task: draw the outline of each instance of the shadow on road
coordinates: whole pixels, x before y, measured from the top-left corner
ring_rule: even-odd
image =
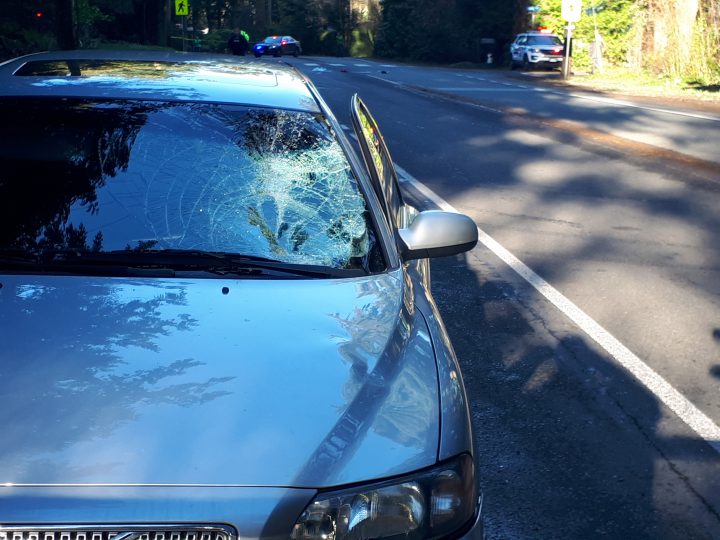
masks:
[[[598,321],[620,338],[629,335],[635,354],[654,353],[653,359],[683,383],[690,399],[706,411],[716,412],[717,402],[708,388],[709,359],[717,358],[717,341],[704,328],[720,290],[717,270],[720,266],[720,219],[715,201],[720,188],[718,181],[694,180],[662,163],[595,145],[574,132],[539,129],[519,116],[509,116],[463,103],[371,86],[348,74],[348,91],[359,91],[377,118],[396,162],[446,200],[474,218],[478,225],[561,291],[572,285],[581,308],[593,307]],[[720,539],[720,461],[717,454],[620,366],[526,284],[510,274],[490,252],[479,246],[470,256],[433,260],[433,290],[461,362],[472,408],[479,468],[485,487],[488,540],[537,538]],[[625,109],[625,121],[641,122],[641,117]],[[655,131],[662,137],[667,126]],[[668,319],[651,319],[657,313]]]
[[[716,364],[710,368],[710,374],[715,377],[720,379],[720,364]],[[713,332],[713,337],[720,346],[720,328],[715,328]]]
[[[545,326],[545,316],[532,310],[534,291],[513,289],[505,280],[477,271],[462,257],[433,260],[433,290],[462,365],[465,383],[471,401],[477,455],[486,497],[486,526],[489,539],[563,538],[704,539],[717,538],[720,522],[706,501],[676,469],[676,463],[704,456],[713,471],[720,474],[713,451],[694,434],[670,435],[661,433],[662,414],[656,398],[630,375],[576,333],[557,335]],[[720,497],[720,487],[695,478],[711,496]]]

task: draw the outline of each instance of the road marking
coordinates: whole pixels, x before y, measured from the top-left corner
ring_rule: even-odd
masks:
[[[593,96],[577,93],[568,93],[569,96],[581,99],[625,107],[635,108],[645,110],[688,117],[698,119],[720,122],[720,117],[716,116],[680,111],[658,108],[645,105],[636,104],[631,102],[610,98]]]
[[[331,63],[330,66],[335,67],[344,67],[345,65],[346,64],[335,63]]]
[[[598,96],[593,96],[575,92],[564,92],[538,87],[534,87],[534,91],[553,93],[559,95],[568,95],[575,98],[598,102],[623,107],[627,107],[656,112],[681,116],[698,119],[720,122],[720,117],[698,113],[658,108],[617,99]],[[527,86],[514,83],[500,82],[503,86],[513,86],[519,88],[533,88]],[[460,89],[447,89],[450,90],[462,90]],[[492,83],[497,81],[488,81]],[[465,76],[469,78],[473,77]]]
[[[369,75],[369,77],[375,79],[380,80],[384,82],[389,83],[396,86],[403,86],[403,83],[398,82],[387,79],[374,75]]]
[[[486,92],[526,92],[529,90],[521,87],[511,88],[485,87],[486,88],[468,87],[441,87],[439,88],[431,88],[431,90],[440,91],[462,91],[467,92],[471,91]]]
[[[352,64],[356,67],[363,67],[365,68],[372,67],[372,66],[368,64],[356,63],[357,64]]]
[[[314,63],[304,63],[305,66],[317,66],[320,64]]]
[[[708,417],[656,372],[599,324],[556,289],[537,274],[484,231],[478,227],[479,241],[490,250],[555,306],[627,370],[644,386],[679,417],[717,452],[720,453],[720,428]],[[434,202],[441,209],[457,213],[455,208],[396,164],[396,169],[401,180],[410,184],[423,195]]]

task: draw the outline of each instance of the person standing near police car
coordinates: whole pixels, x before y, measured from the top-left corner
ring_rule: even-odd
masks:
[[[235,29],[229,38],[227,46],[228,50],[234,55],[242,55],[244,56],[247,52],[249,47],[249,43],[243,32],[237,29]]]

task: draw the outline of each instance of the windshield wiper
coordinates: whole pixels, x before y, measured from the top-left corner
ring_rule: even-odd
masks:
[[[271,275],[293,275],[301,277],[321,278],[344,277],[354,277],[366,275],[365,271],[361,269],[349,269],[337,268],[321,265],[290,263],[258,256],[196,250],[165,249],[142,252],[129,251],[108,252],[112,255],[119,254],[134,257],[139,254],[156,264],[163,264],[180,271],[184,267],[197,267],[202,270],[222,274],[246,273],[253,270],[265,271]]]
[[[113,263],[109,261],[89,261],[77,258],[77,253],[73,252],[69,258],[64,251],[60,257],[58,252],[48,252],[36,253],[19,250],[0,249],[0,271],[8,271],[26,274],[54,274],[116,276],[138,276],[171,277],[176,274],[173,270],[158,268],[147,268],[130,267],[121,263]]]
[[[65,272],[101,274],[116,273],[123,275],[134,274],[133,270],[140,270],[145,274],[152,275],[153,270],[164,276],[169,271],[187,271],[206,272],[222,276],[233,275],[281,277],[333,278],[338,277],[354,277],[366,275],[365,270],[335,268],[326,266],[290,263],[262,257],[229,253],[191,250],[167,249],[165,250],[120,250],[105,252],[63,250],[34,255],[20,251],[4,252],[0,254],[0,265],[21,270],[61,270]]]

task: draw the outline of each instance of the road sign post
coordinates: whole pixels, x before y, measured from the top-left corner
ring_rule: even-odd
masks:
[[[562,75],[563,79],[568,79],[571,74],[571,70],[570,66],[571,62],[571,57],[570,52],[572,45],[572,31],[574,27],[573,23],[568,23],[566,27],[565,50],[565,54],[562,69]]]
[[[528,5],[527,10],[529,14],[530,12],[531,16],[530,30],[536,30],[535,25],[536,17],[537,13],[541,10],[540,6],[529,6]]]
[[[186,49],[185,30],[186,22],[186,18],[189,14],[189,7],[188,0],[174,0],[175,8],[175,16],[182,16],[182,28],[181,35],[182,49],[184,53]]]
[[[571,73],[570,65],[571,61],[571,57],[570,53],[572,44],[572,31],[574,28],[574,23],[580,20],[582,8],[582,0],[563,0],[561,8],[561,16],[567,23],[565,46],[565,58],[564,58],[562,74],[564,79],[568,79]]]

